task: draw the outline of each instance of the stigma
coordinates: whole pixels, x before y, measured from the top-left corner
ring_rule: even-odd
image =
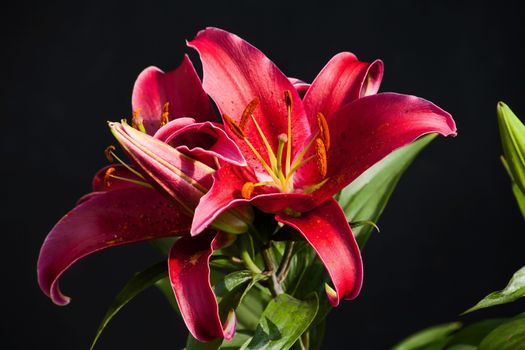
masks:
[[[267,181],[255,183],[246,181],[241,192],[243,198],[248,199],[252,196],[254,189],[259,186],[270,186],[283,193],[290,193],[296,191],[293,182],[293,177],[296,171],[308,162],[315,160],[321,178],[320,182],[306,186],[302,191],[310,193],[322,187],[328,179],[328,160],[327,155],[330,145],[330,133],[327,121],[322,113],[317,113],[317,130],[311,135],[309,140],[303,148],[297,152],[292,161],[292,143],[293,139],[292,126],[293,97],[290,91],[286,90],[283,95],[286,108],[287,120],[286,128],[277,138],[277,150],[274,150],[253,114],[259,105],[259,99],[255,98],[247,105],[237,122],[227,114],[222,115],[224,123],[232,133],[246,144],[272,181]],[[250,122],[255,126],[258,136],[266,151],[265,158],[255,147],[245,131]]]

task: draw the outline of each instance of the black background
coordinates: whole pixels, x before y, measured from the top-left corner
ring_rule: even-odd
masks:
[[[131,87],[140,70],[152,64],[167,70],[177,67],[187,49],[184,41],[206,26],[218,26],[242,36],[266,53],[287,74],[310,82],[332,55],[344,50],[355,52],[362,61],[380,58],[385,62],[385,75],[381,91],[395,91],[423,96],[453,114],[458,125],[459,137],[436,140],[418,159],[403,178],[379,224],[383,232],[374,235],[365,250],[365,284],[360,297],[354,302],[343,302],[329,317],[324,349],[385,349],[413,331],[434,324],[458,319],[457,315],[489,292],[504,287],[511,274],[524,264],[525,225],[512,195],[508,179],[498,159],[500,152],[495,112],[497,100],[505,101],[525,119],[523,17],[518,3],[441,1],[347,2],[340,6],[326,1],[283,2],[278,5],[247,0],[242,2],[149,2],[144,4],[97,2],[19,2],[2,11],[3,55],[0,114],[1,122],[3,229],[3,318],[8,327],[1,344],[12,342],[11,349],[86,349],[107,306],[126,280],[135,272],[158,260],[158,256],[146,245],[122,247],[91,256],[72,268],[62,280],[63,290],[74,299],[68,307],[55,307],[37,288],[35,268],[39,247],[53,224],[74,205],[77,198],[89,191],[91,177],[105,162],[102,151],[112,140],[104,122],[130,115]],[[100,340],[99,349],[181,349],[187,330],[158,292],[152,289],[135,300],[116,317]],[[466,323],[482,317],[514,314],[523,310],[523,302],[462,318]]]

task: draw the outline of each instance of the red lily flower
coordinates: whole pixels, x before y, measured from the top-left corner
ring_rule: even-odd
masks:
[[[215,161],[241,166],[246,164],[241,153],[219,124],[212,122],[215,118],[208,98],[189,58],[185,57],[182,63],[176,70],[166,73],[154,67],[147,68],[139,76],[134,86],[132,102],[134,112],[133,123],[137,130],[125,124],[109,123],[112,131],[136,165],[113,165],[100,169],[93,181],[93,192],[80,199],[76,207],[62,218],[49,233],[41,248],[38,263],[38,281],[43,292],[59,305],[66,305],[71,300],[60,292],[59,278],[75,262],[92,253],[114,246],[171,236],[184,236],[174,243],[168,259],[168,272],[182,315],[191,333],[200,341],[208,341],[218,337],[230,339],[235,331],[235,315],[231,312],[223,324],[219,316],[218,306],[209,281],[210,269],[208,264],[211,254],[229,240],[225,234],[210,229],[194,238],[189,235],[194,210],[202,196],[211,186],[211,176],[216,170]],[[211,226],[222,231],[237,233],[245,231],[250,214],[243,211],[241,218],[229,212]],[[108,151],[110,157],[115,157],[111,147]],[[170,117],[184,117],[170,121]]]
[[[200,55],[204,72],[203,87],[216,103],[228,127],[226,131],[237,143],[248,163],[248,167],[226,165],[214,173],[213,187],[200,199],[191,228],[192,234],[200,233],[223,212],[240,204],[249,202],[265,212],[276,213],[275,219],[298,230],[316,251],[330,275],[334,288],[326,285],[327,296],[334,307],[338,304],[341,298],[350,299],[357,297],[362,283],[362,264],[359,250],[343,212],[333,196],[371,166],[396,149],[427,133],[439,133],[445,136],[456,134],[455,123],[449,114],[433,104],[418,97],[391,93],[377,94],[383,73],[383,64],[379,60],[370,64],[361,62],[351,53],[341,53],[332,58],[309,87],[295,80],[290,81],[263,53],[235,35],[215,28],[209,28],[199,33],[188,45],[197,50]],[[302,100],[295,86],[306,92]]]

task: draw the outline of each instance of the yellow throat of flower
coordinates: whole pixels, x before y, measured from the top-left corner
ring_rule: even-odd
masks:
[[[247,181],[242,188],[241,195],[248,200],[257,186],[271,186],[283,193],[289,193],[294,191],[293,176],[296,171],[311,160],[316,159],[318,169],[323,179],[322,181],[303,189],[306,192],[313,192],[325,184],[328,179],[326,177],[328,168],[327,159],[327,152],[330,146],[330,135],[328,125],[322,112],[317,113],[317,122],[318,130],[310,138],[308,142],[296,155],[292,163],[292,121],[293,99],[290,91],[286,90],[283,95],[287,110],[287,132],[278,135],[278,144],[276,153],[272,148],[267,138],[253,114],[259,103],[258,97],[251,101],[244,110],[238,124],[227,114],[222,115],[224,122],[234,134],[245,142],[272,180],[255,183]],[[249,121],[253,122],[265,147],[269,162],[268,163],[250,141],[244,131]],[[307,152],[315,143],[315,150],[314,154],[304,159]]]

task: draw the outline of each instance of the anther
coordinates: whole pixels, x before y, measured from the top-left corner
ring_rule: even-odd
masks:
[[[287,107],[290,109],[292,108],[292,101],[293,101],[291,92],[289,91],[291,90],[285,90],[284,95],[285,102]]]
[[[236,123],[231,117],[226,114],[223,114],[223,119],[226,125],[228,125],[229,129],[238,137],[244,139],[246,138],[246,136],[241,128]]]
[[[247,105],[242,114],[241,119],[239,124],[239,128],[244,131],[245,128],[250,118],[257,107],[259,103],[259,99],[256,97]]]
[[[324,177],[325,177],[327,173],[327,161],[326,148],[322,139],[321,138],[317,138],[315,142],[316,150],[316,156],[317,164],[319,171],[323,178]]]
[[[321,112],[317,112],[317,122],[319,131],[319,135],[323,141],[327,151],[330,147],[330,134],[328,125],[325,117]]]
[[[143,123],[143,119],[140,115],[141,108],[134,110],[132,114],[132,127],[144,133],[146,133],[146,131]]]
[[[116,149],[115,146],[111,145],[109,145],[104,151],[104,153],[108,161],[112,163],[114,160],[113,153]]]
[[[106,187],[110,187],[111,183],[110,184],[110,179],[112,176],[112,174],[117,170],[113,167],[111,167],[107,169],[104,176],[104,184]]]
[[[163,112],[161,116],[160,125],[159,127],[161,127],[165,125],[169,122],[169,102],[166,102],[163,107]]]
[[[250,199],[251,196],[255,187],[254,183],[250,182],[246,182],[243,186],[241,192],[242,197],[246,199]]]

